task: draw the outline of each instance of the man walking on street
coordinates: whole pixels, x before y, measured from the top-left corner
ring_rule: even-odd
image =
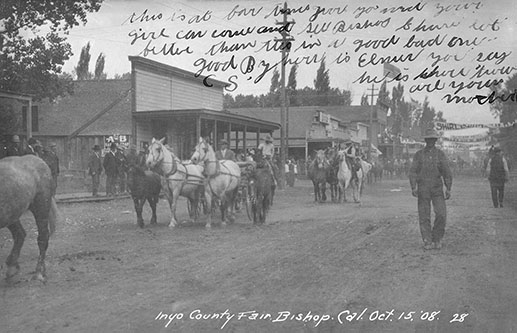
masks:
[[[98,191],[100,180],[100,176],[102,172],[101,149],[99,145],[95,145],[93,148],[93,154],[90,156],[88,166],[88,172],[92,179],[92,192],[93,196],[98,196]]]
[[[488,175],[488,179],[490,183],[492,200],[493,202],[494,208],[503,207],[504,192],[504,188],[505,182],[507,182],[509,178],[509,172],[508,165],[506,159],[502,155],[500,147],[494,147],[492,158],[488,161],[486,173]]]
[[[435,147],[439,134],[433,129],[428,129],[425,134],[424,139],[427,145],[415,154],[409,173],[409,178],[413,196],[418,198],[418,208],[419,222],[421,234],[424,244],[424,249],[429,250],[433,248],[438,249],[442,247],[441,241],[444,235],[446,220],[446,206],[445,201],[451,197],[452,176],[448,161],[444,152]],[[435,213],[434,225],[431,226],[431,202]],[[445,196],[443,189],[445,183]]]

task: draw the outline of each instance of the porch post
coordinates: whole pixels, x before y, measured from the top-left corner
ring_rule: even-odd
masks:
[[[247,140],[246,142],[247,136],[247,125],[244,125],[243,134],[243,151],[245,155],[247,148]]]
[[[199,114],[196,118],[196,143],[201,136],[201,117]]]
[[[232,123],[230,122],[228,122],[228,127],[227,140],[229,144],[229,149],[231,149],[231,139]]]
[[[214,150],[217,150],[218,148],[218,131],[217,120],[214,120],[214,140],[213,144]]]

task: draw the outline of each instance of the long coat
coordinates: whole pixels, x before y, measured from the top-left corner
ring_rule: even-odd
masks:
[[[88,164],[88,174],[91,175],[100,175],[102,172],[103,168],[101,160],[100,153],[98,155],[94,153],[93,152],[90,156]]]
[[[116,153],[110,152],[106,153],[104,157],[103,164],[103,166],[107,176],[115,176],[117,175],[118,167],[118,163],[117,158],[114,154]]]

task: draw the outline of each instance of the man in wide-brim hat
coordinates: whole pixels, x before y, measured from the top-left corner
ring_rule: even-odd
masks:
[[[258,150],[261,150],[262,154],[262,155],[266,161],[267,161],[274,179],[275,185],[276,187],[277,181],[276,177],[277,171],[277,167],[273,162],[275,150],[273,139],[270,134],[267,134],[263,139],[264,142],[260,143],[259,147],[258,145]]]
[[[409,174],[410,183],[412,190],[412,195],[418,198],[418,212],[421,235],[424,243],[424,250],[437,249],[441,249],[442,245],[442,240],[445,231],[446,217],[446,207],[445,200],[449,199],[452,185],[452,176],[447,157],[444,152],[434,146],[441,135],[433,128],[428,128],[423,136],[427,146],[415,153]],[[431,226],[431,202],[435,212],[435,217],[434,224]],[[444,183],[446,188],[444,195],[443,187]]]

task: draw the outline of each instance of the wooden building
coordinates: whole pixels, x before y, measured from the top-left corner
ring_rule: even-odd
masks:
[[[267,133],[271,134],[280,127],[278,123],[260,118],[223,111],[223,90],[227,83],[209,78],[205,80],[191,72],[140,57],[130,57],[132,72],[132,85],[134,93],[131,104],[132,124],[132,139],[135,144],[140,147],[154,139],[166,137],[166,141],[178,157],[185,159],[190,158],[192,151],[200,137],[208,138],[216,148],[220,140],[224,138],[230,143],[230,149],[239,150],[257,146],[261,136]]]

